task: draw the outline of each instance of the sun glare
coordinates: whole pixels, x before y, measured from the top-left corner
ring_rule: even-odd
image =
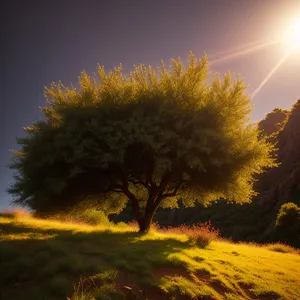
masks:
[[[283,38],[283,42],[285,43],[289,50],[300,50],[300,18],[297,19],[296,18],[288,28],[284,34]]]

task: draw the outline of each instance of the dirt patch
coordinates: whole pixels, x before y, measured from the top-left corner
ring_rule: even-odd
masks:
[[[115,283],[118,289],[122,290],[125,286],[131,288],[132,291],[136,293],[138,293],[141,289],[137,283],[137,278],[136,280],[135,276],[129,275],[122,272],[119,272]]]
[[[181,267],[169,266],[162,266],[164,267],[159,267],[153,270],[153,274],[156,278],[160,278],[170,276],[181,276],[190,279],[191,277],[190,272],[189,272],[185,269]]]

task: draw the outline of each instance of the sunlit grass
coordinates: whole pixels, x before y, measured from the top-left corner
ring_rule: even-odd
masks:
[[[149,299],[160,299],[162,294],[168,299],[183,295],[189,298],[202,297],[209,299],[300,299],[300,256],[294,248],[284,245],[268,245],[262,246],[247,244],[235,244],[224,241],[212,241],[205,249],[190,244],[188,235],[172,232],[152,230],[148,235],[140,235],[135,227],[124,224],[115,225],[111,224],[94,226],[50,220],[37,219],[30,217],[11,217],[1,215],[0,220],[0,284],[4,287],[2,291],[4,299],[67,299],[89,299],[97,294],[99,299],[114,295],[115,299],[121,299],[124,295],[124,286],[128,287],[127,292],[137,293],[143,291],[143,295]]]
[[[272,251],[284,253],[287,253],[300,254],[300,249],[296,250],[296,249],[288,245],[281,243],[276,243],[274,244],[270,244],[263,246],[266,248]]]

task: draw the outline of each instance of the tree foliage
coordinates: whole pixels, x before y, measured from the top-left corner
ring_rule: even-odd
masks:
[[[276,221],[276,227],[279,237],[280,238],[285,242],[289,243],[296,246],[296,247],[300,247],[300,207],[295,204],[296,203],[289,202],[282,205],[278,213]]]
[[[16,196],[15,203],[26,205],[40,212],[55,211],[71,207],[85,201],[100,206],[109,204],[116,208],[123,207],[125,202],[130,200],[133,211],[142,231],[148,230],[154,213],[159,206],[168,207],[176,207],[179,199],[187,206],[193,206],[196,201],[205,204],[221,198],[234,202],[249,202],[255,193],[253,189],[254,176],[275,164],[272,156],[273,146],[263,138],[258,138],[259,131],[255,125],[248,124],[251,107],[249,98],[245,93],[246,87],[241,78],[234,79],[230,73],[221,78],[216,74],[209,84],[208,79],[207,56],[198,61],[192,53],[187,67],[178,59],[172,60],[169,70],[165,67],[163,61],[158,73],[150,66],[139,65],[128,75],[122,75],[122,65],[108,73],[99,65],[96,77],[92,78],[83,71],[79,78],[79,88],[65,86],[60,82],[54,84],[44,90],[48,103],[42,110],[46,119],[25,128],[27,137],[16,139],[22,150],[16,152],[10,167],[16,171],[15,182],[8,191]]]
[[[300,207],[298,207],[295,203],[289,202],[282,205],[277,216],[276,222],[276,226],[279,227],[284,227],[288,229],[288,230],[295,231],[300,230]]]

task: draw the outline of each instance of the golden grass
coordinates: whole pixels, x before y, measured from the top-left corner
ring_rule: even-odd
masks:
[[[190,299],[201,297],[208,299],[300,299],[300,256],[291,247],[279,252],[273,248],[282,249],[283,245],[268,245],[262,246],[247,244],[235,244],[223,241],[213,241],[206,249],[190,245],[188,236],[184,234],[152,231],[147,235],[139,235],[134,227],[125,224],[93,226],[73,223],[65,223],[58,221],[37,219],[30,217],[20,217],[14,218],[0,215],[0,282],[4,299],[67,299],[80,299],[74,294],[73,285],[79,286],[80,278],[94,278],[95,285],[88,287],[85,283],[80,291],[81,298],[98,293],[99,298],[113,294],[124,298],[124,286],[128,286],[132,293],[143,290],[143,297],[150,299],[176,299],[184,296]],[[106,274],[119,274],[113,282],[108,282]]]
[[[272,251],[283,253],[287,253],[300,254],[300,249],[296,249],[286,244],[282,243],[275,243],[271,244],[268,244],[264,246],[266,248]]]

